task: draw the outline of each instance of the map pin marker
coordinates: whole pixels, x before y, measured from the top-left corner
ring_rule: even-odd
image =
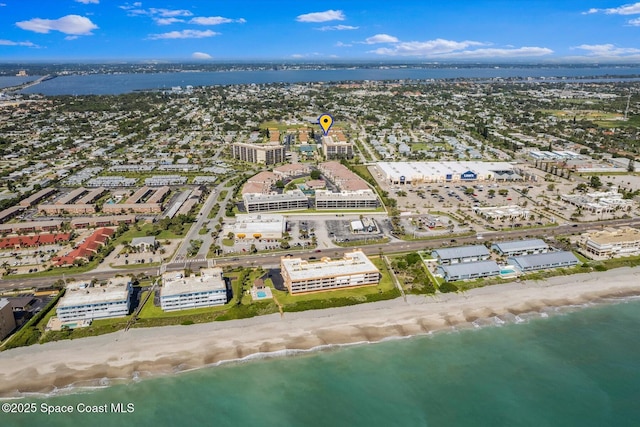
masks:
[[[320,126],[323,130],[324,136],[327,136],[330,129],[333,123],[333,119],[331,115],[325,113],[320,116],[318,120]]]

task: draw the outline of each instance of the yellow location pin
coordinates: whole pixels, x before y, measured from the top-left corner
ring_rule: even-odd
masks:
[[[318,120],[319,124],[323,131],[325,137],[326,136],[327,136],[330,129],[333,123],[333,119],[331,115],[325,113],[320,116]]]

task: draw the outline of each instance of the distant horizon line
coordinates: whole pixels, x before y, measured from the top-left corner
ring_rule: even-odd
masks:
[[[345,65],[374,65],[424,65],[437,66],[460,65],[493,66],[506,66],[510,65],[529,66],[640,66],[640,61],[609,61],[595,60],[591,61],[581,60],[548,60],[542,61],[512,60],[488,60],[484,61],[472,60],[461,60],[439,61],[428,60],[370,59],[278,59],[210,59],[206,60],[188,59],[108,59],[5,59],[0,62],[0,67],[9,65],[22,64],[47,65],[86,64],[119,65],[178,65],[182,64],[195,65],[218,65],[243,64],[266,65],[289,64],[303,64],[326,65],[336,64]]]

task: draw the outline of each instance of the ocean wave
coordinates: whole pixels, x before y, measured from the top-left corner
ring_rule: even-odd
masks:
[[[577,304],[569,304],[561,306],[546,306],[536,310],[514,314],[509,312],[486,318],[481,318],[468,322],[461,322],[447,328],[426,331],[416,334],[403,336],[399,335],[391,335],[375,341],[364,340],[348,343],[324,344],[305,349],[285,349],[267,352],[256,352],[238,358],[226,359],[200,366],[190,366],[186,364],[179,364],[166,372],[134,371],[130,377],[104,377],[76,382],[63,387],[57,387],[45,392],[22,392],[18,390],[12,395],[0,397],[0,401],[19,400],[30,398],[43,399],[64,395],[86,393],[118,385],[124,385],[138,383],[147,379],[186,373],[202,369],[238,364],[249,363],[262,360],[301,356],[321,352],[332,351],[350,347],[388,342],[402,339],[425,338],[431,338],[441,334],[453,333],[457,334],[467,331],[475,331],[490,327],[502,327],[506,325],[519,325],[563,315],[584,309],[608,305],[623,304],[640,300],[640,295],[609,296],[598,300]]]

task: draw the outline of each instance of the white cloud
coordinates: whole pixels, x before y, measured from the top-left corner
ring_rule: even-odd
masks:
[[[136,8],[138,8],[142,6],[142,3],[140,2],[135,2],[131,5],[127,3],[125,5],[117,6],[120,8],[124,10],[130,10]]]
[[[472,46],[476,46],[483,45],[483,43],[472,41],[464,41],[460,42],[442,39],[436,39],[423,42],[414,41],[410,42],[400,42],[390,48],[378,48],[372,52],[385,55],[404,56],[425,56],[440,55],[462,50]]]
[[[395,37],[387,34],[378,34],[373,36],[366,39],[364,43],[367,44],[390,43],[396,43],[400,41]]]
[[[536,57],[553,54],[553,50],[542,47],[530,47],[528,46],[516,48],[512,47],[502,48],[490,48],[486,47],[478,48],[473,47],[485,46],[486,43],[475,41],[457,41],[441,39],[436,39],[427,41],[396,42],[393,46],[389,47],[378,48],[369,52],[387,56],[411,56],[433,58],[459,59],[508,58]]]
[[[129,16],[149,16],[156,20],[163,18],[190,17],[194,15],[191,11],[183,9],[176,9],[156,8],[142,9],[138,8],[142,5],[140,2],[137,2],[132,5],[127,4],[125,5],[119,6],[121,9],[126,10]]]
[[[301,22],[314,22],[312,23],[326,22],[336,20],[341,21],[346,19],[346,18],[342,10],[329,10],[322,12],[318,12],[303,14],[296,17],[296,21]]]
[[[55,20],[35,18],[27,21],[22,21],[16,22],[17,26],[22,29],[39,33],[48,33],[53,30],[61,32],[65,34],[74,35],[92,35],[91,31],[100,28],[89,19],[85,17],[77,15],[68,15]]]
[[[0,39],[0,46],[19,46],[34,47],[38,47],[34,43],[26,41],[27,42],[18,42],[4,39]]]
[[[220,33],[209,30],[202,31],[196,30],[185,30],[181,31],[174,31],[165,33],[157,34],[153,34],[149,35],[149,39],[153,40],[164,39],[181,39],[202,38],[206,38],[216,36],[220,34]]]
[[[298,54],[292,54],[291,57],[296,59],[318,57],[323,56],[321,53],[317,52],[310,52],[312,53]]]
[[[356,26],[342,25],[336,25],[334,26],[325,26],[317,28],[316,29],[320,31],[337,31],[352,30],[356,30],[360,28]]]
[[[592,45],[585,44],[574,47],[578,49],[587,51],[589,56],[608,57],[623,57],[629,55],[635,55],[640,54],[640,49],[636,48],[619,48],[612,44],[606,44]]]
[[[344,43],[340,41],[339,41],[334,45],[337,47],[349,47],[353,46],[352,44]]]
[[[603,13],[609,15],[640,15],[640,2],[635,2],[637,3],[624,5],[614,8],[599,9],[593,8],[589,9],[587,12],[583,12],[583,14],[588,14]],[[626,22],[631,26],[640,26],[640,18],[632,19]]]
[[[210,25],[210,26],[223,24],[230,23],[246,23],[246,20],[244,18],[234,19],[227,18],[219,16],[213,17],[198,17],[192,18],[189,22],[190,24],[205,25]]]
[[[192,58],[194,59],[198,59],[203,60],[210,59],[214,58],[212,56],[206,53],[202,52],[195,52],[192,54]]]
[[[449,53],[441,55],[442,58],[459,59],[479,59],[502,58],[526,58],[544,56],[549,55],[554,53],[554,51],[548,48],[540,47],[521,47],[519,48],[483,48]]]
[[[602,13],[612,15],[633,15],[640,14],[640,1],[632,4],[628,4],[613,8],[608,8],[602,9],[592,8],[582,14],[589,14]]]
[[[157,25],[170,25],[174,23],[182,22],[186,22],[182,19],[171,17],[169,18],[158,18],[154,19]]]
[[[157,15],[163,17],[175,17],[179,16],[184,17],[192,16],[194,14],[188,10],[180,9],[181,10],[176,10],[160,8],[151,8],[147,11],[152,15]]]
[[[75,0],[76,2],[84,4],[99,4],[99,0]]]

